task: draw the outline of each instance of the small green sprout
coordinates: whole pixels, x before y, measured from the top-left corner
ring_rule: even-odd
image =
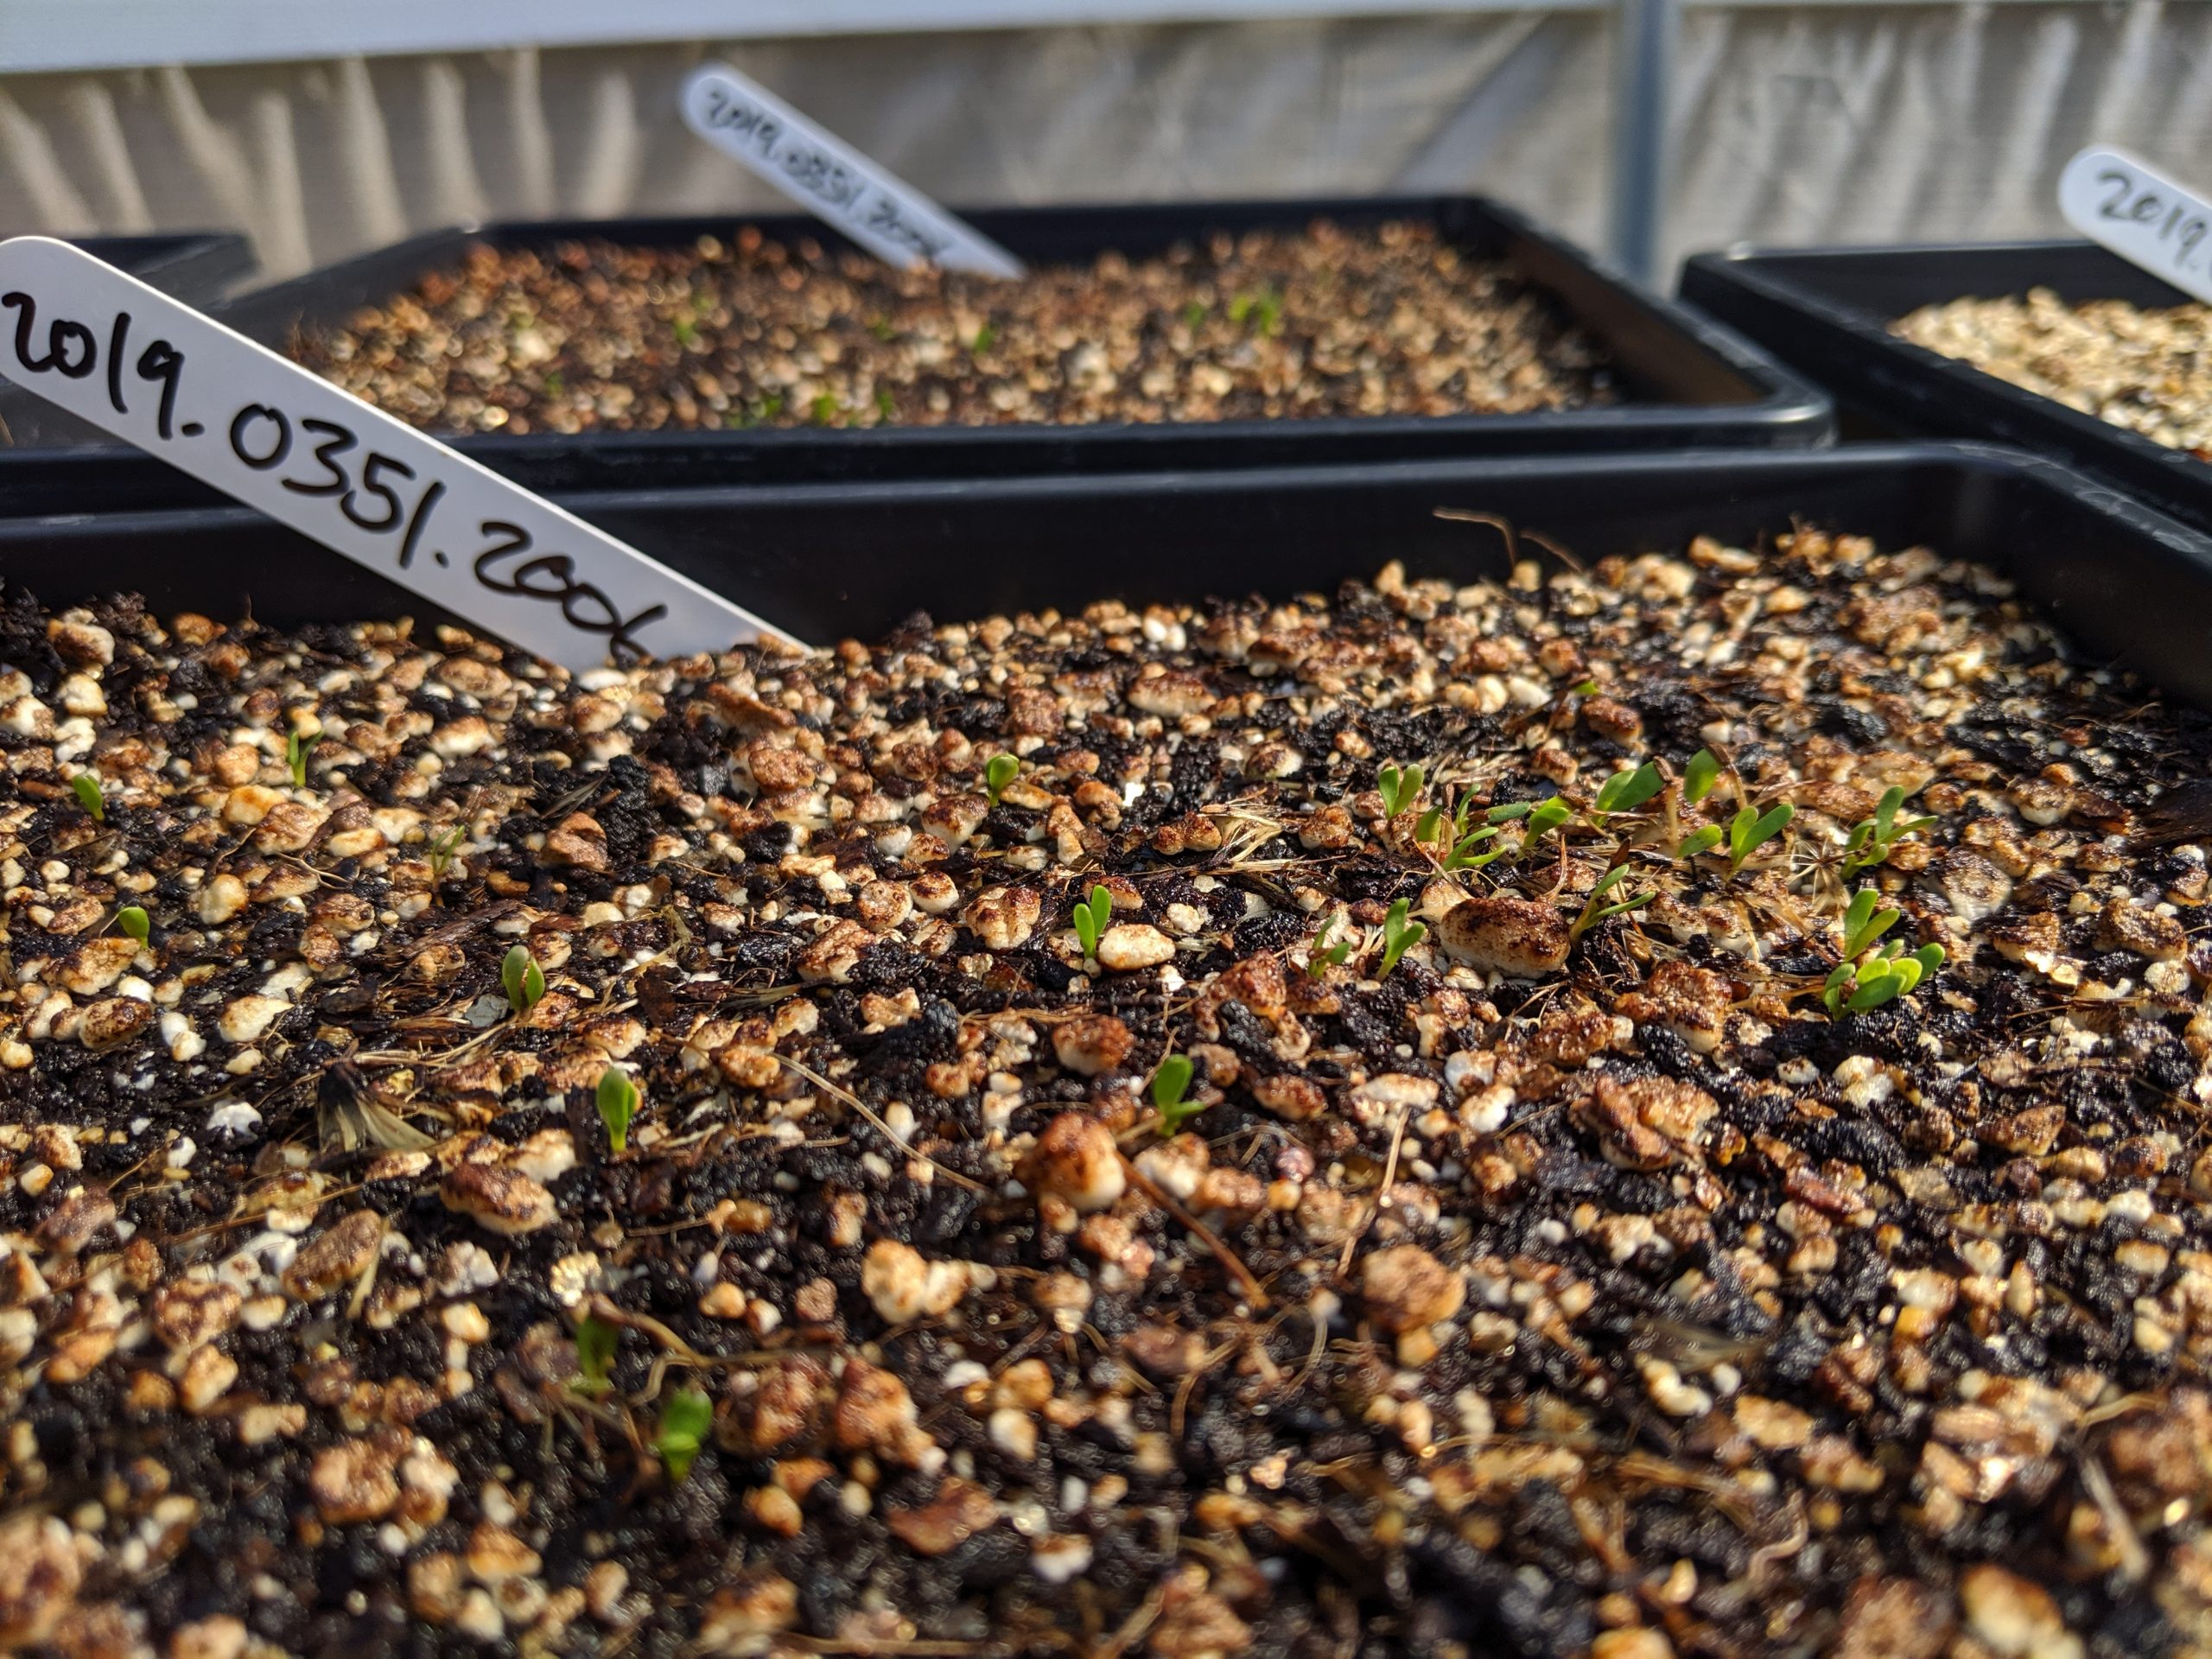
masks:
[[[1095,958],[1099,941],[1110,922],[1112,906],[1111,893],[1103,883],[1094,887],[1086,900],[1079,901],[1074,908],[1073,923],[1085,959]]]
[[[1783,802],[1763,814],[1748,805],[1738,810],[1728,826],[1729,873],[1734,875],[1757,850],[1782,832],[1794,815],[1794,806]]]
[[[450,865],[465,831],[464,826],[456,824],[430,842],[428,850],[428,861],[435,880],[442,880]]]
[[[868,327],[872,335],[880,341],[887,343],[894,338],[894,329],[887,318],[879,315],[869,321]]]
[[[557,397],[563,396],[565,391],[565,378],[558,369],[547,372],[543,378],[543,387],[547,395]]]
[[[1522,846],[1524,850],[1548,834],[1564,826],[1573,817],[1572,809],[1560,797],[1553,796],[1536,804],[1528,814],[1523,822]]]
[[[673,1484],[681,1484],[687,1478],[712,1423],[712,1402],[703,1390],[684,1389],[675,1394],[665,1407],[652,1447]]]
[[[1205,1103],[1185,1098],[1193,1074],[1193,1065],[1186,1056],[1171,1053],[1161,1060],[1151,1081],[1150,1094],[1158,1113],[1158,1132],[1163,1138],[1173,1136],[1188,1120],[1205,1109]]]
[[[89,772],[79,772],[71,780],[72,790],[83,809],[97,822],[104,822],[105,817],[105,799],[98,777]]]
[[[603,1073],[596,1087],[596,1108],[607,1130],[611,1149],[618,1156],[626,1152],[628,1128],[639,1103],[639,1092],[629,1075],[619,1067],[609,1066]]]
[[[1700,748],[1685,765],[1682,784],[1682,798],[1688,804],[1699,804],[1709,794],[1719,777],[1720,764],[1709,749]]]
[[[149,920],[147,911],[139,906],[128,905],[118,911],[116,920],[120,931],[142,946],[147,945],[149,938]]]
[[[1568,688],[1568,695],[1584,696],[1594,696],[1599,690],[1598,682],[1592,678],[1586,678]]]
[[[1249,325],[1262,334],[1271,336],[1280,333],[1282,302],[1280,295],[1271,289],[1236,296],[1227,308],[1228,320],[1241,326]]]
[[[1417,822],[1415,838],[1418,842],[1440,844],[1448,849],[1455,848],[1467,835],[1474,801],[1472,791],[1461,792],[1456,805],[1448,807],[1443,801],[1433,806]]]
[[[993,325],[986,321],[979,329],[971,341],[971,353],[976,355],[981,355],[989,351],[995,344],[998,337],[997,332]]]
[[[1719,825],[1709,824],[1701,827],[1684,838],[1676,848],[1675,856],[1676,860],[1687,862],[1709,852],[1719,844],[1725,833]]]
[[[1328,969],[1333,966],[1342,966],[1348,958],[1356,942],[1355,936],[1349,933],[1332,945],[1329,941],[1339,918],[1333,914],[1324,925],[1311,947],[1307,972],[1316,982],[1325,977]]]
[[[1594,808],[1601,818],[1614,812],[1632,810],[1659,793],[1663,781],[1656,765],[1649,761],[1636,768],[1614,774],[1601,785],[1595,797]]]
[[[1417,763],[1402,768],[1393,763],[1385,762],[1379,770],[1377,785],[1387,814],[1393,818],[1414,804],[1421,793],[1425,774],[1422,767]]]
[[[305,787],[307,780],[307,766],[309,753],[321,738],[321,733],[305,736],[296,729],[288,734],[285,753],[287,767],[296,787]]]
[[[1845,1011],[1865,1013],[1908,993],[1942,964],[1946,954],[1940,944],[1931,944],[1905,955],[1901,944],[1893,943],[1864,962],[1840,963],[1828,976],[1823,986],[1822,1001],[1832,1018],[1840,1018]]]
[[[755,418],[763,422],[773,420],[783,415],[785,404],[782,394],[767,395],[758,403]]]
[[[887,423],[896,418],[896,402],[893,393],[886,388],[878,390],[875,395],[875,404],[880,419]]]
[[[838,411],[837,401],[833,394],[825,392],[817,396],[810,407],[810,416],[814,423],[826,426],[835,418]]]
[[[611,1322],[589,1315],[581,1320],[575,1333],[579,1371],[569,1385],[577,1393],[595,1397],[607,1393],[612,1388],[612,1373],[619,1337],[619,1328]]]
[[[1601,902],[1606,893],[1630,873],[1630,866],[1619,865],[1604,874],[1592,887],[1582,912],[1569,930],[1570,942],[1579,938],[1591,928],[1611,917],[1635,910],[1652,902],[1658,896],[1654,891],[1645,891],[1624,900],[1607,904]]]
[[[1387,977],[1407,949],[1426,938],[1428,930],[1423,922],[1408,920],[1409,901],[1402,898],[1392,904],[1382,925],[1384,953],[1376,976],[1378,979]]]
[[[1842,866],[1844,874],[1850,874],[1885,862],[1898,842],[1918,830],[1933,825],[1936,820],[1929,816],[1899,821],[1897,815],[1907,795],[1903,786],[1892,786],[1885,793],[1872,818],[1860,822],[1850,830]]]
[[[512,948],[502,963],[501,984],[511,1007],[517,1015],[526,1014],[543,996],[545,987],[543,974],[527,947],[518,944]]]
[[[1861,888],[1850,902],[1844,918],[1846,940],[1843,954],[1847,959],[1857,958],[1901,919],[1901,912],[1894,908],[1878,909],[1879,896],[1874,888]]]
[[[1207,307],[1201,302],[1194,300],[1186,303],[1182,314],[1182,319],[1186,327],[1194,332],[1201,327],[1207,315]]]
[[[1525,818],[1535,805],[1535,802],[1522,800],[1490,807],[1485,815],[1486,820],[1493,825]]]
[[[1443,868],[1447,872],[1465,868],[1480,868],[1503,855],[1509,849],[1502,844],[1484,854],[1476,850],[1499,834],[1499,825],[1484,825],[1471,830],[1455,840],[1443,862]]]
[[[1020,762],[1014,754],[1002,753],[991,758],[985,766],[986,793],[992,805],[997,805],[1005,789],[1013,783],[1019,772]]]
[[[672,326],[673,331],[682,346],[688,350],[696,349],[699,342],[699,335],[696,325],[690,319],[680,316],[674,320]]]

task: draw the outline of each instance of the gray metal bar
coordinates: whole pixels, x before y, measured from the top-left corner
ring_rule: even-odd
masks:
[[[1655,287],[1662,226],[1671,171],[1669,142],[1671,88],[1679,35],[1679,0],[1616,0],[1615,83],[1610,251],[1613,260],[1631,276]]]

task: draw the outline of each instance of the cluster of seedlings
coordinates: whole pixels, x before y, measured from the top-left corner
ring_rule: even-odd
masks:
[[[1805,528],[1752,550],[1713,543],[1456,585],[1389,569],[1326,597],[988,618],[808,654],[772,646],[572,677],[461,632],[378,623],[301,630],[0,601],[0,1643],[74,1659],[403,1652],[1217,1656],[1767,1654],[2110,1659],[2212,1646],[2212,1077],[2209,721],[2088,665],[1991,571]]]
[[[860,253],[765,238],[755,230],[665,249],[578,243],[544,251],[473,249],[463,265],[329,330],[308,330],[293,346],[298,359],[390,413],[433,430],[506,433],[1104,423],[1530,412],[1610,403],[1618,391],[1599,343],[1506,261],[1464,251],[1420,223],[1346,227],[1319,220],[1303,231],[1223,233],[1146,258],[1108,254],[1087,265],[1044,267],[1017,281],[885,266]]]

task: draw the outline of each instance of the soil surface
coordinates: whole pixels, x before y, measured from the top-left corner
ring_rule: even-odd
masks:
[[[1108,254],[1089,266],[1042,268],[1014,282],[924,269],[900,272],[860,254],[765,239],[749,227],[725,244],[642,249],[579,242],[545,253],[474,248],[463,266],[294,346],[298,360],[398,417],[433,429],[526,434],[712,429],[1144,423],[1533,412],[1611,403],[1618,391],[1600,345],[1505,262],[1466,255],[1419,224],[1344,229],[1322,221],[1303,232],[1224,235],[1142,261]]]
[[[1389,569],[1326,598],[932,624],[810,655],[763,649],[573,677],[468,636],[374,624],[282,633],[112,602],[60,613],[0,594],[0,1649],[191,1658],[390,1653],[1045,1655],[2146,1656],[2212,1646],[2212,1155],[2206,1154],[2208,721],[2084,666],[1990,572],[1808,530],[1756,553],[1713,543],[1457,590]]]

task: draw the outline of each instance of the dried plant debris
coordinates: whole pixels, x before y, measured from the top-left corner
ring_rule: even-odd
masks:
[[[52,614],[18,594],[0,607],[0,874],[7,926],[0,1019],[0,1643],[64,1654],[594,1653],[1933,1655],[2139,1655],[2212,1644],[2212,1177],[2205,840],[2161,804],[2212,760],[2209,722],[2085,667],[1991,572],[1808,530],[1756,552],[1713,543],[1457,589],[1389,569],[1329,599],[913,624],[880,645],[705,657],[572,678],[464,634],[380,625],[276,632],[114,603]]]
[[[1225,234],[1141,261],[1109,254],[1089,266],[1046,267],[1015,283],[931,270],[898,271],[858,253],[765,239],[756,229],[666,249],[574,243],[548,253],[473,247],[461,268],[295,345],[300,360],[379,407],[425,429],[525,434],[767,427],[966,426],[1531,412],[1611,403],[1618,391],[1601,346],[1504,261],[1464,253],[1419,223],[1350,229],[1319,221],[1304,232]]]
[[[2052,290],[2037,288],[2021,298],[1966,299],[1923,308],[1891,325],[1893,333],[1930,350],[1966,361],[1987,373],[2203,460],[2212,460],[2212,308],[2195,301],[2164,308],[2140,308],[2122,300],[2094,300],[2070,305]]]

